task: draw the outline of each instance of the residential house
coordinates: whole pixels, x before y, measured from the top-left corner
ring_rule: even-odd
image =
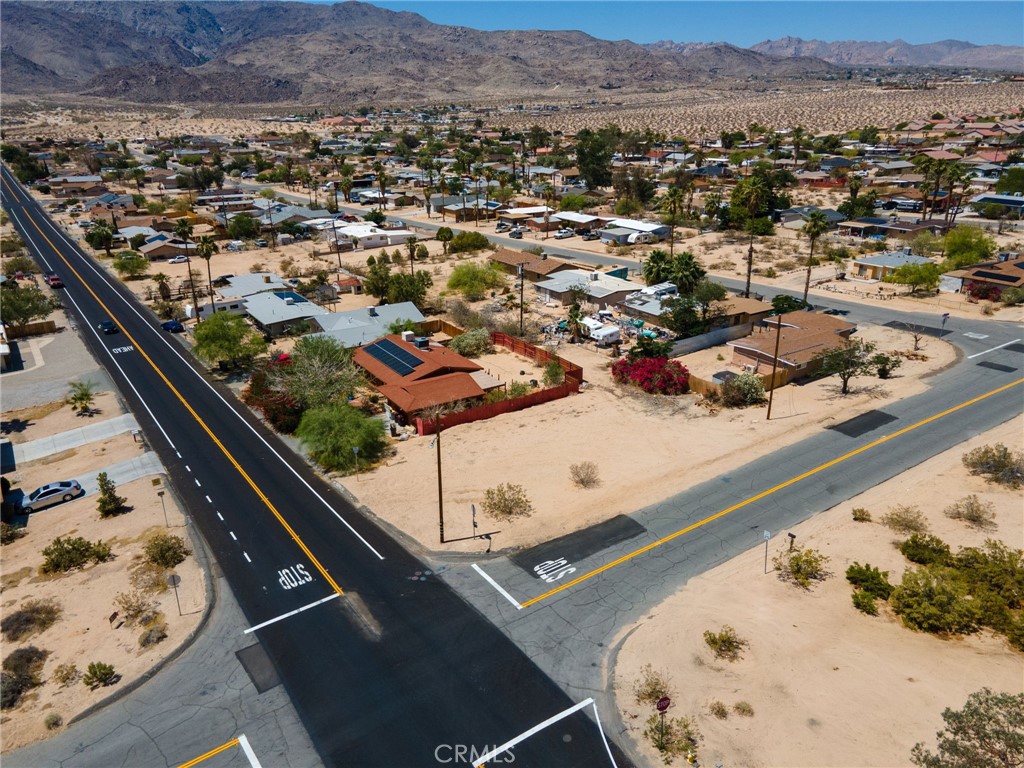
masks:
[[[911,253],[909,247],[903,250],[858,257],[851,260],[851,268],[850,273],[851,279],[855,279],[875,282],[880,281],[900,267],[910,264],[918,264],[931,263],[930,259]]]
[[[940,284],[940,291],[966,293],[981,286],[988,286],[997,289],[999,293],[1010,288],[1024,289],[1024,259],[1019,252],[1000,252],[995,260],[985,262],[943,274]]]
[[[819,211],[824,213],[829,230],[834,229],[842,222],[846,220],[844,215],[832,209],[827,208],[823,209],[816,206],[803,206],[776,211],[775,218],[784,228],[800,230],[808,220],[810,214]]]
[[[788,372],[788,380],[803,378],[815,372],[819,366],[814,361],[815,357],[826,350],[841,345],[856,329],[855,324],[827,315],[804,311],[765,318],[750,336],[727,342],[733,349],[733,362],[748,371],[758,373],[770,373],[775,359],[775,349],[778,348],[778,367]]]
[[[536,283],[536,290],[543,300],[557,302],[563,305],[570,305],[576,296],[582,293],[582,299],[599,306],[613,306],[621,303],[627,296],[636,291],[638,284],[605,273],[580,269],[568,269],[555,273],[547,279]]]
[[[101,177],[92,175],[74,175],[69,176],[51,177],[47,182],[50,187],[52,195],[59,198],[76,197],[93,197],[109,192]]]
[[[252,319],[253,323],[267,335],[276,336],[289,333],[293,326],[305,322],[311,323],[323,316],[330,314],[329,310],[310,301],[292,290],[261,292],[247,297],[245,301],[245,312]]]
[[[1019,193],[1011,194],[983,193],[970,199],[970,204],[976,206],[982,206],[992,204],[1001,205],[1018,212],[1024,211],[1024,196]]]
[[[196,254],[197,245],[192,242],[187,243],[177,238],[153,240],[142,245],[138,250],[151,261],[171,258],[184,255],[192,256]]]
[[[361,308],[343,312],[334,312],[314,317],[312,321],[321,331],[315,335],[330,337],[346,348],[354,348],[369,344],[389,333],[389,326],[398,321],[409,321],[421,324],[425,318],[413,302],[400,302],[400,303]]]

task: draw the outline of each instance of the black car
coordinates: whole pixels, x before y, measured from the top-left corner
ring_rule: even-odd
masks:
[[[513,239],[522,239],[523,235],[521,231],[517,230],[513,230],[508,233],[509,237]]]
[[[97,327],[103,334],[108,335],[119,333],[119,328],[113,321],[108,319],[101,322]]]
[[[170,333],[181,333],[185,331],[185,328],[180,321],[172,319],[161,324],[162,329]]]
[[[591,231],[586,233],[581,236],[583,241],[591,241],[600,239],[600,234]]]

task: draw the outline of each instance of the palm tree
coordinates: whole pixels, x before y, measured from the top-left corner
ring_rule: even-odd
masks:
[[[740,203],[744,206],[747,216],[746,226],[750,237],[747,258],[747,268],[744,295],[749,299],[753,265],[754,243],[756,228],[755,221],[758,215],[769,203],[771,196],[771,191],[762,177],[752,177],[741,182],[744,186],[742,190],[737,189],[733,194],[740,193]]]
[[[219,252],[219,247],[211,236],[205,235],[198,238],[196,248],[197,254],[207,262],[209,293],[211,299],[212,313],[216,314],[216,308],[212,283],[211,260],[213,255]]]
[[[669,252],[670,256],[674,254],[674,249],[675,229],[683,212],[685,201],[685,194],[682,189],[675,187],[671,187],[666,194],[661,204],[661,210],[664,212],[663,221],[670,226],[669,247]]]
[[[115,232],[112,225],[103,220],[94,223],[87,237],[87,241],[95,248],[96,246],[103,248],[108,258],[112,258],[112,243]]]
[[[706,277],[706,271],[690,251],[684,251],[677,257],[671,258],[670,269],[671,275],[669,279],[675,284],[682,295],[690,295],[701,281]]]
[[[190,257],[189,240],[193,233],[193,226],[186,217],[181,217],[176,223],[174,229],[174,234],[183,239],[185,244],[185,253],[187,262],[187,266],[190,277],[190,283],[193,301],[193,306],[197,321],[199,321],[199,312],[198,299],[195,284],[195,280],[191,278],[192,272]]]
[[[410,237],[406,242],[410,267],[410,276],[414,276],[414,263],[417,241],[417,237]]]
[[[546,207],[544,215],[545,227],[545,234],[544,239],[548,239],[548,229],[550,218],[551,209],[556,201],[557,195],[556,191],[552,185],[549,184],[544,187],[542,194],[546,203]]]
[[[446,180],[443,170],[439,176],[439,186],[441,198],[441,214],[442,222],[445,222],[445,212],[447,191]]]
[[[386,210],[386,199],[384,196],[386,191],[387,179],[385,168],[381,161],[374,161],[371,167],[376,176],[377,185],[380,196],[379,201],[379,210]]]
[[[794,161],[799,162],[799,155],[803,140],[807,137],[805,130],[799,125],[792,129],[792,142],[794,149]]]
[[[642,266],[642,275],[646,283],[649,285],[659,284],[670,280],[672,275],[672,266],[670,257],[668,253],[662,249],[653,249],[649,254]]]
[[[816,241],[827,231],[828,227],[827,217],[823,211],[819,210],[815,210],[808,215],[806,222],[801,231],[810,240],[810,250],[807,263],[807,268],[803,298],[804,303],[807,303],[809,291],[813,261],[813,254]]]
[[[861,177],[855,175],[848,177],[847,186],[849,193],[851,202],[856,202],[857,197],[861,188],[862,188],[864,183]]]
[[[150,276],[150,277],[156,284],[158,293],[163,301],[168,301],[170,298],[170,289],[169,284],[170,280],[170,276],[164,273],[157,273]]]
[[[572,343],[576,343],[583,336],[582,312],[579,303],[573,303],[568,311],[567,320],[567,329],[570,335],[570,339]]]

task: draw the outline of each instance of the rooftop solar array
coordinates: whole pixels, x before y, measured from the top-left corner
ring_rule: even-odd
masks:
[[[1018,278],[1010,275],[988,271],[983,271],[979,270],[973,274],[978,277],[1005,282],[1015,282]]]
[[[416,367],[422,364],[422,360],[388,339],[383,339],[364,348],[366,352],[400,376],[405,376],[413,372]]]

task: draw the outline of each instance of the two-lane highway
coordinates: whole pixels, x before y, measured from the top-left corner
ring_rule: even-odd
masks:
[[[277,449],[277,440],[184,354],[122,285],[78,249],[3,168],[2,202],[38,262],[60,273],[66,286],[62,296],[87,342],[129,401],[208,544],[327,765],[364,766],[423,766],[438,763],[440,756],[501,744],[574,704],[519,649],[394,540],[361,517],[339,494],[287,451]],[[598,766],[611,764],[608,750],[594,722],[581,711],[515,745],[517,764],[544,766]],[[96,326],[110,317],[122,332],[103,336]]]

